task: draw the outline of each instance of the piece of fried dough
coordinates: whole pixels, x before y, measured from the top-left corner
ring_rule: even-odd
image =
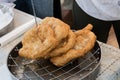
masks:
[[[47,55],[48,52],[54,48],[56,44],[56,40],[54,36],[54,33],[52,29],[49,25],[41,25],[43,24],[39,25],[36,27],[34,27],[25,33],[22,41],[22,45],[23,45],[22,47],[19,51],[19,55],[26,58],[35,59],[42,58],[46,55]]]
[[[41,23],[42,24],[47,24],[51,26],[55,33],[56,40],[59,42],[63,39],[67,37],[69,33],[70,27],[69,25],[58,19],[53,17],[47,17],[43,19]]]
[[[78,35],[83,34],[84,29],[85,30],[87,30],[91,31],[93,27],[91,24],[88,24],[87,26],[82,29],[75,31],[76,36],[80,36]]]
[[[52,51],[51,53],[50,51],[50,57],[53,57],[61,55],[64,53],[66,53],[69,49],[73,48],[73,47],[75,43],[75,39],[76,37],[75,33],[71,30],[70,30],[68,35],[67,38],[64,39],[60,44],[61,45],[59,45],[53,50]]]
[[[66,53],[61,56],[54,57],[49,60],[55,65],[59,67],[60,66],[62,66],[66,64],[70,61],[83,56],[89,51],[93,48],[96,41],[96,37],[94,33],[89,30],[84,29],[84,30],[79,31],[79,34],[77,31],[77,36],[75,45],[73,49],[71,49]]]

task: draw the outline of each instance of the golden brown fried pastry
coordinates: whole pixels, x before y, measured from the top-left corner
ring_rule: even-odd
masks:
[[[81,30],[92,30],[93,26],[94,25],[89,24],[84,28]]]
[[[90,31],[93,28],[91,24],[88,24],[84,29],[80,30],[78,30],[74,32],[71,29],[70,31],[70,26],[62,21],[56,18],[52,17],[47,17],[42,20],[42,22],[36,27],[34,27],[25,33],[22,40],[22,47],[19,51],[19,55],[26,58],[33,59],[38,59],[42,58],[47,59],[45,58],[50,58],[50,60],[54,65],[59,66],[63,66],[67,63],[72,60],[83,56],[89,51],[92,49],[95,43],[96,39],[96,37],[94,33]]]
[[[87,26],[82,29],[78,30],[74,32],[76,35],[76,36],[80,36],[78,35],[83,34],[84,30],[88,30],[91,31],[93,27],[91,24],[88,24]]]
[[[36,27],[34,27],[24,34],[23,40],[22,41],[22,45],[23,45],[21,49],[19,51],[19,55],[23,57],[33,59],[42,58],[50,51],[54,48],[56,44],[56,40],[54,36],[54,33],[52,29],[49,25],[41,25],[43,24],[39,25]]]
[[[76,42],[74,47],[72,48],[74,49],[70,49],[67,53],[64,53],[64,54],[60,56],[53,57],[49,60],[55,65],[58,66],[62,66],[66,64],[70,61],[72,60],[83,56],[89,51],[93,48],[96,41],[96,37],[94,33],[92,32],[86,27],[85,29],[84,27],[84,29],[77,32],[76,34],[77,38],[76,36]]]
[[[19,54],[20,56],[33,59],[42,58],[46,58],[46,56],[48,56],[50,51],[58,45],[62,40],[68,36],[70,28],[70,26],[58,19],[53,17],[47,17],[43,19],[40,25],[37,26],[39,27],[35,27],[30,30],[24,34],[24,36],[22,41],[23,47],[20,49]]]
[[[62,41],[60,44],[61,45],[58,45],[55,49],[51,51],[49,56],[52,57],[58,56],[63,54],[67,52],[69,49],[73,48],[74,44],[75,44],[75,40],[76,36],[72,30],[70,30],[68,36],[63,40]]]
[[[69,32],[70,28],[70,26],[62,21],[56,18],[52,17],[47,17],[43,19],[41,23],[42,24],[47,24],[51,26],[54,31],[56,39],[58,40],[56,41],[60,41],[65,38],[66,38]]]

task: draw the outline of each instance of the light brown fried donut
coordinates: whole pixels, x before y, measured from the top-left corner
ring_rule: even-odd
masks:
[[[55,65],[59,67],[59,66],[63,66],[64,65],[70,61],[72,60],[83,56],[89,51],[93,48],[96,41],[96,37],[94,33],[88,30],[84,30],[80,32],[79,37],[77,34],[76,42],[74,48],[69,50],[69,51],[61,56],[54,57],[49,60]]]
[[[53,57],[61,55],[64,53],[66,53],[69,49],[73,48],[74,44],[75,44],[75,40],[76,36],[72,30],[70,30],[68,36],[63,40],[62,41],[58,47],[57,47],[53,50],[52,51],[51,53],[50,51],[50,57]]]
[[[54,37],[54,33],[52,29],[49,25],[44,25],[40,24],[42,25],[38,25],[38,27],[34,27],[25,33],[22,41],[22,45],[23,45],[21,49],[19,51],[19,55],[23,57],[32,59],[43,58],[46,54],[47,56],[47,53],[55,47],[56,43],[56,39]]]

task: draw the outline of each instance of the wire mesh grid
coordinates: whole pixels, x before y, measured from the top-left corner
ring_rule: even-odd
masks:
[[[65,65],[66,66],[61,67],[57,67],[52,64],[49,60],[45,60],[43,59],[32,61],[32,62],[31,64],[31,60],[26,59],[19,56],[18,53],[19,48],[21,48],[21,43],[19,43],[10,53],[9,57],[8,58],[8,67],[13,76],[17,79],[22,80],[50,80],[48,79],[53,80],[76,80],[81,79],[81,80],[92,72],[93,72],[95,67],[99,64],[100,56],[100,48],[98,47],[93,49],[89,52],[83,57],[72,61]],[[29,64],[26,64],[27,63]]]

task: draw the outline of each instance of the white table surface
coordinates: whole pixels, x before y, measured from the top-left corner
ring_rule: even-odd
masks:
[[[120,50],[116,48],[109,45],[105,44],[101,42],[99,42],[99,44],[101,48],[102,55],[101,56],[101,66],[100,71],[98,75],[99,75],[97,79],[95,80],[120,80]],[[20,36],[19,36],[15,39],[6,45],[0,48],[0,80],[11,80],[9,75],[10,75],[6,65],[7,61],[7,59],[9,52],[13,49],[15,45],[19,43],[22,39],[22,35]],[[19,16],[24,14],[24,15],[28,15],[28,14],[18,11],[16,12],[20,13]],[[23,25],[21,24],[25,22],[24,21],[22,22],[18,23],[20,24],[15,24],[15,26]],[[32,20],[33,16],[32,18],[31,16],[28,17],[30,18],[31,17]],[[27,21],[27,19],[25,20]],[[29,20],[28,18],[28,22]]]

